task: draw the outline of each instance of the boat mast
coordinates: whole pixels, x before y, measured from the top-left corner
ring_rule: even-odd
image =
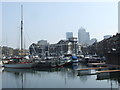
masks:
[[[23,57],[23,5],[21,5],[21,49],[20,47],[21,51],[21,57]]]

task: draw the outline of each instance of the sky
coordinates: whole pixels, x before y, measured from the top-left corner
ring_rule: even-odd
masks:
[[[20,46],[20,30],[21,10],[21,5],[23,5],[23,11],[24,25],[25,47],[28,48],[30,44],[35,43],[40,40],[47,40],[48,42],[53,44],[58,42],[59,40],[67,38],[66,37],[66,32],[73,32],[74,37],[78,37],[78,29],[82,27],[86,29],[86,31],[90,33],[91,40],[93,38],[97,38],[98,42],[102,40],[104,35],[115,35],[118,31],[118,3],[116,2],[3,2],[2,5],[2,45],[5,46],[9,46],[13,48],[19,48]]]

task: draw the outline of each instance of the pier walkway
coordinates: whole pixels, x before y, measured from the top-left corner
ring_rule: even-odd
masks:
[[[101,69],[106,69],[110,67],[97,67],[95,68],[90,68],[78,69],[78,71],[89,70]]]
[[[114,72],[120,72],[120,70],[105,70],[103,71],[96,71],[96,73],[103,73]]]
[[[92,67],[93,66],[106,66],[106,64],[104,63],[87,63],[87,65]]]
[[[96,75],[96,74],[100,74],[100,73],[111,73],[111,72],[120,72],[120,65],[103,64],[103,63],[91,63],[91,65],[96,65],[97,67],[94,68],[94,67],[90,67],[90,68],[82,68],[82,69],[77,69],[78,72],[78,76],[81,75],[83,76],[83,75]],[[111,71],[110,69],[112,69]],[[98,66],[100,66],[98,67]]]

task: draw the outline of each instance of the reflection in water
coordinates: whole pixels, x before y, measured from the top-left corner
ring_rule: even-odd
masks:
[[[111,88],[113,88],[113,83],[117,85],[118,85],[118,89],[119,88],[118,90],[119,90],[120,89],[119,86],[120,85],[120,72],[112,72],[108,73],[101,73],[97,75],[97,79],[95,80],[108,80],[110,83]],[[116,87],[116,88],[117,88],[117,87]]]
[[[0,90],[2,89],[2,68],[0,66]]]
[[[15,69],[5,68],[3,71],[2,76],[3,74],[2,81],[2,87],[5,88],[111,88],[111,84],[113,88],[118,87],[119,82],[120,84],[120,78],[119,80],[120,74],[120,73],[116,73],[116,74],[110,73],[110,77],[106,78],[108,77],[103,78],[105,77],[98,75],[76,76],[78,75],[77,69],[80,68],[86,68],[86,65],[82,64],[74,64],[74,65],[70,67],[60,68],[48,68],[30,69]],[[111,83],[110,81],[112,81],[112,85]],[[117,75],[117,78],[116,76]]]

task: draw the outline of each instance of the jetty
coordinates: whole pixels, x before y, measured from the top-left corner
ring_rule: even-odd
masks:
[[[92,66],[96,65],[96,67],[85,68],[77,69],[78,73],[78,76],[80,76],[83,75],[81,76],[86,75],[94,75],[102,73],[107,73],[116,72],[120,72],[120,65],[114,65],[102,63],[90,63],[88,64]]]
[[[96,71],[96,73],[105,73],[116,72],[120,72],[120,70],[105,70],[103,71]]]
[[[97,67],[95,68],[85,68],[76,70],[78,71],[78,76],[91,75],[96,75],[97,74],[96,71],[97,70],[105,69],[103,70],[108,69],[110,68],[108,67]]]
[[[101,69],[106,69],[110,67],[97,67],[95,68],[88,68],[78,69],[78,71],[88,70],[92,70]]]
[[[87,63],[88,66],[92,67],[105,66],[107,65],[104,63]]]

